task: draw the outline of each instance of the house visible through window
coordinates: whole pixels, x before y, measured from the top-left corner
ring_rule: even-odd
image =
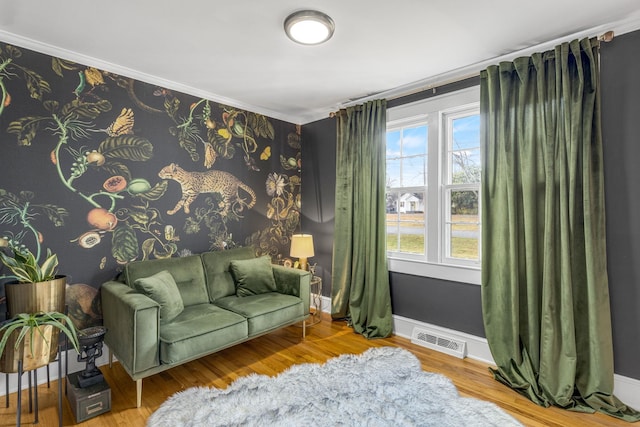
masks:
[[[386,150],[387,186],[386,199],[387,245],[390,270],[479,284],[480,250],[480,149],[479,90],[475,87],[457,92],[389,109],[388,114]]]

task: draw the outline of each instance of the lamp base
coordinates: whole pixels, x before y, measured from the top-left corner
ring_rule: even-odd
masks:
[[[302,270],[307,271],[308,267],[307,257],[300,257],[299,260],[299,268]]]

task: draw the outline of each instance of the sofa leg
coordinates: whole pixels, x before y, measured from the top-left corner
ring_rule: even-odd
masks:
[[[306,322],[304,319],[302,322],[302,339],[305,340],[306,336]]]
[[[109,356],[109,368],[112,368],[113,362],[113,353],[111,349],[110,348],[108,352]]]
[[[142,393],[142,379],[138,379],[137,381],[136,379],[136,386],[137,400],[136,407],[139,408],[141,407]]]

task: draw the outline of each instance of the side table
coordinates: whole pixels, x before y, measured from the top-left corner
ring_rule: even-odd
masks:
[[[322,281],[321,277],[317,276],[312,276],[310,284],[311,310],[312,308],[309,319],[305,325],[310,326],[317,324],[321,321],[322,307]]]

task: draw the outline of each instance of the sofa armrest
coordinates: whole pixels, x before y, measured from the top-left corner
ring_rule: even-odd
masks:
[[[110,281],[101,285],[101,297],[103,316],[103,323],[107,330],[105,337],[105,342],[110,349],[133,378],[136,379],[135,374],[159,365],[159,313],[160,305],[148,297],[138,292],[121,282]]]
[[[310,310],[310,288],[311,274],[307,271],[275,265],[273,265],[273,272],[278,292],[299,297],[302,299],[304,306],[304,315],[309,314]]]

